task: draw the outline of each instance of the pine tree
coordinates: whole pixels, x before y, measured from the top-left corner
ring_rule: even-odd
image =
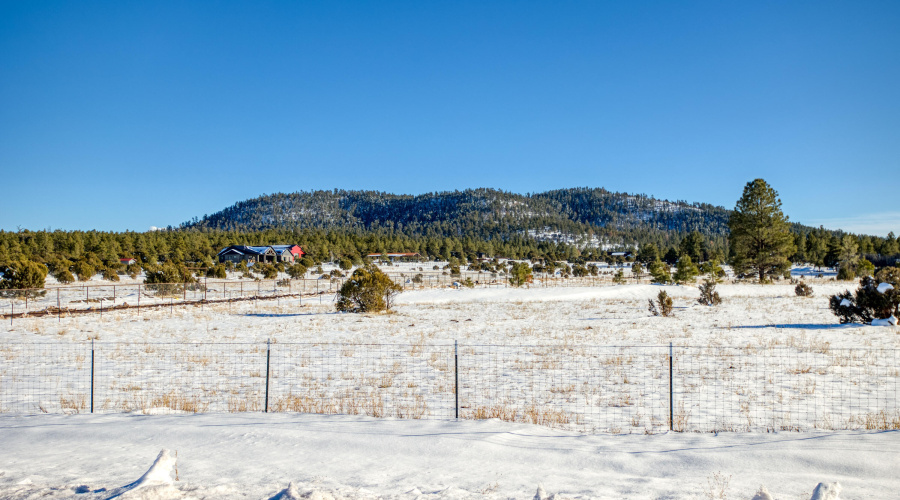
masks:
[[[703,261],[704,247],[704,240],[701,234],[697,231],[693,231],[686,236],[681,242],[679,246],[680,254],[689,256],[693,262],[698,263]]]
[[[652,277],[653,282],[663,284],[670,282],[672,279],[670,273],[669,265],[659,260],[657,260],[650,264],[649,271]]]
[[[647,243],[642,245],[636,257],[637,261],[642,263],[645,265],[649,265],[660,258],[659,251],[658,247],[652,243]]]
[[[859,261],[858,244],[856,238],[851,235],[844,235],[840,243],[837,257],[839,265],[839,270],[837,279],[842,280],[853,280],[857,275],[857,268]]]
[[[760,282],[765,282],[769,277],[782,275],[790,266],[789,258],[794,252],[794,241],[789,229],[788,217],[782,213],[780,200],[777,192],[762,179],[756,179],[745,186],[742,197],[738,201],[729,221],[732,263],[737,273],[757,275]]]
[[[677,264],[675,276],[674,277],[675,281],[681,284],[693,282],[699,274],[699,270],[692,260],[690,256],[684,254],[679,260]]]

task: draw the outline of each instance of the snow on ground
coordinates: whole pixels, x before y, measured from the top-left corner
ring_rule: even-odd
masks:
[[[756,433],[633,435],[586,435],[527,425],[493,421],[410,421],[362,417],[247,413],[218,415],[142,416],[128,415],[0,416],[0,498],[98,499],[115,498],[333,498],[460,499],[464,498],[531,499],[540,485],[547,494],[563,498],[618,498],[637,499],[752,498],[762,485],[776,499],[810,499],[819,483],[840,483],[842,499],[895,499],[900,483],[895,476],[900,459],[900,432]]]
[[[752,498],[762,485],[777,499],[808,499],[819,483],[841,483],[841,498],[895,498],[900,486],[895,472],[900,464],[900,433],[871,431],[740,433],[587,434],[501,421],[399,420],[340,415],[225,413],[189,415],[148,415],[113,413],[102,415],[0,415],[0,498],[243,498],[422,498],[532,498],[539,484],[564,498],[708,498],[715,486],[726,489],[729,498]],[[815,357],[842,348],[900,349],[900,329],[840,324],[827,307],[828,296],[855,285],[835,282],[813,282],[813,298],[796,297],[791,285],[720,284],[723,305],[714,308],[698,305],[696,287],[633,285],[563,288],[426,290],[403,292],[393,314],[335,314],[330,296],[108,312],[103,315],[16,319],[0,331],[0,344],[79,345],[90,339],[119,343],[263,343],[376,343],[408,345],[410,354],[419,345],[472,344],[590,346],[618,345],[747,346],[747,353],[772,346]],[[177,454],[177,480],[171,485],[161,478],[162,465],[147,476],[143,476],[163,448]],[[674,318],[653,317],[647,311],[647,300],[664,289],[675,299]],[[798,388],[819,397],[842,371],[829,368],[824,374],[802,373],[813,382]],[[6,350],[1,371],[16,364],[14,351]],[[862,358],[857,375],[864,377],[868,368]]]
[[[429,342],[465,341],[482,343],[525,344],[575,341],[592,345],[617,343],[665,345],[671,342],[684,345],[788,345],[794,343],[828,342],[834,347],[900,347],[900,338],[893,330],[857,325],[840,325],[828,308],[828,296],[854,286],[845,282],[813,284],[814,298],[796,297],[792,285],[721,284],[717,288],[724,301],[718,308],[697,305],[698,289],[692,286],[628,285],[624,286],[468,289],[440,289],[409,291],[400,294],[394,314],[347,315],[335,313],[331,296],[180,306],[170,308],[118,311],[56,319],[52,317],[16,319],[0,332],[0,341],[22,341],[83,342],[90,339],[111,342],[265,342],[267,338],[279,342],[373,342],[406,343],[424,338]],[[675,314],[670,318],[652,317],[647,311],[647,299],[654,298],[661,289],[674,298]]]

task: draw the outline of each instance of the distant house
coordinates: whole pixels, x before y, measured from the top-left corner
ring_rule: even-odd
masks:
[[[242,245],[231,245],[221,250],[217,255],[218,259],[220,263],[229,262],[238,263],[242,261],[255,262],[266,262],[270,263],[281,262],[287,262],[292,263],[300,259],[305,253],[300,246],[295,244],[291,245],[250,246]]]
[[[621,257],[626,258],[631,256],[631,252],[612,252],[609,254],[613,257]]]
[[[392,262],[396,260],[401,261],[417,261],[423,259],[419,253],[411,253],[407,252],[405,253],[376,253],[368,254],[367,257],[371,259],[378,259],[386,257]]]
[[[138,261],[134,258],[120,258],[119,260],[122,265],[129,265],[134,264]]]

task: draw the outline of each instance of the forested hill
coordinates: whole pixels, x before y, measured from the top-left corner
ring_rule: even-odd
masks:
[[[475,237],[484,239],[505,238],[515,234],[556,232],[574,235],[593,235],[614,242],[644,240],[652,234],[698,232],[711,236],[725,236],[729,211],[709,204],[664,201],[647,196],[611,192],[601,188],[572,188],[525,195],[482,188],[472,190],[432,193],[420,195],[401,195],[381,192],[336,190],[271,194],[240,202],[217,213],[184,223],[182,227],[228,230],[293,229],[335,229],[369,231],[390,230],[413,236]]]

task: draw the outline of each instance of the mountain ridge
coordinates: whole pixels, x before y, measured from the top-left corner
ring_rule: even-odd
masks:
[[[366,231],[389,230],[411,235],[474,236],[490,239],[494,237],[506,238],[516,234],[533,234],[545,232],[600,236],[610,240],[632,240],[641,234],[698,232],[711,236],[726,236],[730,210],[712,204],[664,200],[642,194],[617,193],[601,188],[578,187],[523,194],[488,188],[434,192],[416,195],[390,193],[371,190],[322,190],[267,194],[238,202],[220,211],[182,224],[182,228],[202,228],[226,230],[297,229],[338,229]]]

